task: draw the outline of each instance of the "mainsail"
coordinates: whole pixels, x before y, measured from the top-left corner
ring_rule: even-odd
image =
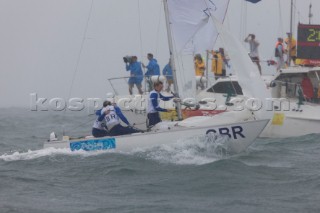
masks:
[[[211,18],[210,19],[210,14],[214,15],[220,22],[223,22],[229,2],[229,0],[198,0],[194,1],[190,0],[169,0],[168,3],[171,24],[175,48],[178,53],[199,53],[208,50],[212,50],[213,47],[218,34],[217,30],[213,27],[213,22]]]
[[[242,89],[244,95],[248,98],[255,98],[256,102],[258,105],[262,104],[260,108],[256,108],[257,112],[255,114],[257,118],[262,119],[269,119],[273,116],[272,110],[269,105],[271,104],[271,95],[270,91],[268,91],[265,83],[260,76],[258,68],[254,65],[248,55],[246,50],[239,40],[234,37],[214,16],[211,16],[224,44],[229,56],[232,61],[233,68],[237,75],[239,83]]]
[[[179,88],[181,97],[184,98],[195,97],[196,85],[194,66],[193,59],[194,54],[204,52],[208,50],[212,50],[216,39],[217,39],[218,34],[217,30],[213,27],[213,23],[210,17],[210,14],[214,14],[221,22],[224,19],[228,5],[229,0],[183,0],[167,0],[171,32],[172,32],[173,54],[176,67],[176,78]]]

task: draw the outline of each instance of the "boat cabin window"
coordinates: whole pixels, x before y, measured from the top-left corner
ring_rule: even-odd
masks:
[[[224,93],[226,94],[231,92],[232,94],[243,95],[242,90],[240,86],[237,81],[227,81],[223,82],[219,82],[217,83],[207,90],[207,92],[216,93]]]

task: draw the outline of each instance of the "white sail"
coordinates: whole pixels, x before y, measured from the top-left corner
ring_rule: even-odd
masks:
[[[213,22],[211,18],[210,19],[210,14],[213,14],[221,23],[224,19],[229,2],[229,0],[198,0],[194,1],[186,0],[169,0],[168,3],[170,18],[175,48],[178,54],[183,53],[199,53],[208,50],[212,50],[216,39],[218,35],[217,31],[213,26],[212,28]]]
[[[179,86],[179,94],[182,99],[195,97],[196,95],[196,83],[195,72],[194,68],[193,55],[189,54],[189,55],[174,54],[175,59],[176,73],[178,88]]]
[[[199,0],[195,1],[185,0],[168,0],[168,9],[173,47],[173,52],[176,70],[176,76],[180,97],[185,98],[195,97],[196,93],[196,83],[193,57],[195,53],[205,52],[207,50],[211,50],[213,46],[218,34],[217,30],[213,27],[213,23],[209,15],[209,14],[214,13],[221,21],[224,19],[229,0],[220,1],[218,0]]]
[[[269,119],[274,115],[270,108],[270,104],[271,94],[267,87],[265,83],[260,76],[258,68],[253,63],[248,55],[246,50],[239,40],[234,37],[213,15],[212,19],[219,33],[227,51],[231,61],[232,61],[233,68],[237,75],[239,83],[242,89],[244,95],[248,98],[254,98],[258,101],[255,103],[261,102],[263,108],[256,108],[255,116],[259,119]]]

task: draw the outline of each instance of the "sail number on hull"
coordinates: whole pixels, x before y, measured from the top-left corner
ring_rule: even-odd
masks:
[[[245,138],[245,135],[243,133],[243,128],[240,126],[233,126],[229,127],[224,127],[216,129],[210,129],[206,131],[206,133],[207,135],[211,133],[217,134],[224,135],[228,136],[229,138],[238,139],[238,137],[241,138]]]

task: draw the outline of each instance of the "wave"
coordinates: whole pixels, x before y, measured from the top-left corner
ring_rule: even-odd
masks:
[[[205,137],[192,137],[194,138],[180,140],[176,143],[169,145],[163,145],[151,148],[152,149],[144,149],[136,150],[134,154],[144,158],[153,160],[157,161],[161,163],[167,163],[181,165],[202,165],[212,163],[219,160],[227,158],[231,156],[228,151],[224,145],[227,140],[227,137],[216,138],[215,140],[204,136]]]
[[[86,157],[104,154],[104,153],[109,152],[113,152],[111,151],[99,151],[91,152],[81,151],[73,152],[69,149],[65,148],[66,149],[47,148],[46,149],[36,150],[29,150],[26,152],[15,152],[8,154],[7,153],[0,156],[0,160],[7,161],[15,161],[28,160],[32,160],[37,159],[43,157],[50,157],[58,155],[78,156],[82,156]]]
[[[18,152],[6,153],[0,156],[0,160],[7,161],[17,161],[37,159],[43,157],[50,157],[59,155],[76,156],[89,157],[109,153],[115,153],[125,155],[129,155],[151,160],[157,161],[161,163],[167,163],[181,165],[201,165],[211,163],[221,159],[225,159],[230,156],[227,148],[225,145],[229,138],[223,136],[214,138],[206,136],[196,137],[186,139],[182,139],[171,145],[162,145],[147,149],[138,148],[131,152],[127,153],[111,150],[103,150],[87,152],[82,150],[74,152],[66,148],[65,149],[49,148],[38,150],[29,150],[26,152]]]

